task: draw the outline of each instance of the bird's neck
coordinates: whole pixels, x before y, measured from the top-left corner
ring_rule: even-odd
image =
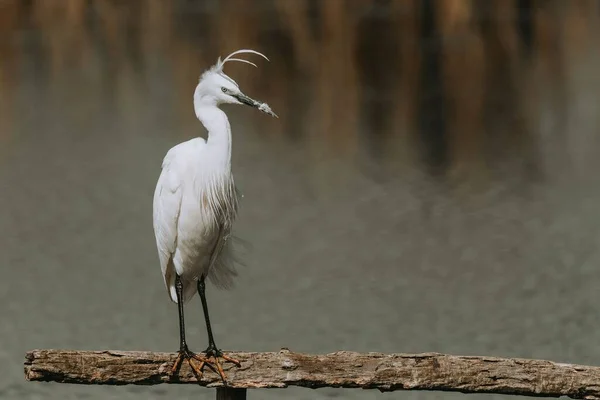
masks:
[[[231,147],[232,143],[231,134],[231,128],[226,114],[215,105],[203,105],[196,108],[196,114],[198,118],[207,130],[208,134],[207,146],[209,147],[209,153],[211,158],[211,162],[215,167],[223,170],[223,172],[229,172],[231,167]]]

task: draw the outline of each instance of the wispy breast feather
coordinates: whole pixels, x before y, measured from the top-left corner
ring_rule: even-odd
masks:
[[[205,194],[206,202],[214,221],[217,231],[216,241],[212,250],[209,263],[207,267],[207,276],[215,286],[225,289],[230,288],[233,282],[232,278],[237,275],[235,265],[237,261],[233,253],[232,233],[233,223],[237,215],[239,200],[238,193],[232,175],[216,177],[212,178]]]

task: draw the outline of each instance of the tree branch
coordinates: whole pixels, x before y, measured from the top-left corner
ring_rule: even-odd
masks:
[[[292,385],[311,388],[330,387],[376,389],[383,391],[406,390],[436,390],[469,393],[493,393],[548,397],[566,396],[577,399],[600,399],[600,367],[565,364],[539,360],[468,356],[456,356],[433,353],[408,354],[359,353],[342,351],[324,355],[313,355],[296,353],[283,349],[278,352],[253,353],[241,352],[227,354],[242,361],[242,368],[225,366],[229,386],[241,388],[282,388]],[[52,381],[65,383],[122,385],[127,384],[191,383],[212,387],[223,386],[218,376],[208,368],[198,382],[185,361],[178,375],[170,379],[168,374],[177,354],[167,353],[113,351],[34,350],[27,353],[25,364],[26,379],[32,381]]]

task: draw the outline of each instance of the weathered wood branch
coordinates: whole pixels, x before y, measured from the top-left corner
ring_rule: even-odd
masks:
[[[358,353],[342,351],[323,355],[300,354],[284,349],[278,352],[252,353],[245,352],[227,353],[242,362],[241,368],[227,365],[228,386],[240,388],[282,388],[292,385],[311,388],[330,387],[376,389],[383,391],[404,390],[437,390],[470,393],[493,393],[548,397],[566,396],[577,399],[600,399],[600,367],[587,366],[526,359],[444,355],[435,353],[407,354]],[[25,364],[25,374],[28,381],[50,381],[83,384],[105,384],[116,385],[131,384],[190,383],[213,387],[223,386],[217,374],[207,368],[198,382],[185,361],[177,377],[169,378],[169,371],[176,357],[175,353],[108,351],[35,350],[27,353]]]

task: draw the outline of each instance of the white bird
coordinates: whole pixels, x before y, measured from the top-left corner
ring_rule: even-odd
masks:
[[[171,373],[176,373],[185,357],[195,373],[201,376],[204,365],[208,366],[225,380],[224,372],[219,362],[219,357],[240,366],[238,361],[226,356],[216,347],[211,328],[205,294],[205,279],[207,278],[218,287],[226,288],[231,286],[232,279],[236,274],[233,264],[232,244],[230,238],[233,223],[237,213],[238,199],[231,168],[231,149],[232,145],[231,128],[226,114],[219,108],[219,104],[246,104],[277,118],[267,104],[252,99],[241,92],[237,83],[222,71],[226,62],[235,61],[256,65],[249,61],[232,57],[237,54],[248,53],[257,54],[268,60],[266,56],[254,50],[242,49],[232,53],[223,60],[219,58],[216,64],[203,73],[195,90],[193,99],[196,116],[208,131],[208,140],[198,137],[179,144],[170,149],[163,160],[161,173],[156,186],[153,202],[153,224],[160,263],[165,285],[171,300],[178,304],[180,332],[180,349]],[[185,338],[183,305],[194,296],[198,292],[201,299],[210,344],[202,356],[189,351]],[[192,359],[200,362],[199,367]]]

